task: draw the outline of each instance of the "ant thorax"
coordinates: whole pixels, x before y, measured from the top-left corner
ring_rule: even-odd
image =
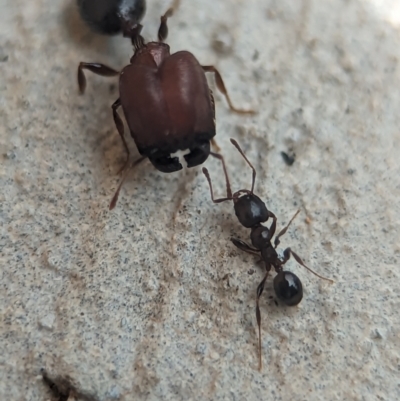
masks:
[[[250,236],[252,244],[254,247],[260,250],[265,246],[269,244],[270,244],[270,229],[260,224],[252,228],[251,234]]]
[[[284,249],[282,248],[278,248],[276,249],[275,250],[277,255],[277,259],[281,262],[282,262],[282,264],[286,261],[284,253]]]

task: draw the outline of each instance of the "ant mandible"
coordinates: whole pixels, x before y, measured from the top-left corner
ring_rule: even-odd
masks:
[[[256,317],[258,326],[259,342],[259,370],[262,370],[261,335],[261,315],[259,305],[259,300],[262,294],[270,271],[273,267],[277,274],[273,281],[274,290],[278,298],[282,300],[287,306],[295,306],[301,302],[303,295],[303,290],[301,281],[295,274],[289,271],[283,270],[283,266],[289,260],[291,256],[302,266],[320,278],[328,281],[333,282],[331,279],[321,276],[305,265],[301,258],[289,247],[284,250],[282,256],[278,255],[276,249],[280,242],[280,237],[285,234],[295,217],[300,213],[299,209],[286,226],[275,236],[274,245],[272,245],[272,240],[275,234],[277,219],[273,212],[268,210],[265,204],[258,196],[254,194],[254,188],[256,176],[256,170],[247,158],[237,142],[231,138],[231,143],[235,146],[252,170],[252,183],[251,190],[242,189],[232,194],[229,179],[226,170],[224,170],[227,190],[227,197],[216,199],[214,197],[212,184],[208,170],[204,166],[202,170],[208,181],[212,202],[217,203],[233,200],[235,213],[240,223],[245,227],[251,229],[250,237],[253,247],[238,238],[231,238],[232,243],[240,249],[248,253],[260,256],[265,265],[266,272],[264,277],[257,288],[256,309]],[[271,218],[272,222],[269,228],[261,224]]]

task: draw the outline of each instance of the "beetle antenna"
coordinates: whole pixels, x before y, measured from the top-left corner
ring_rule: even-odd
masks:
[[[245,155],[243,151],[237,142],[237,141],[231,138],[230,140],[231,142],[236,148],[245,160],[252,170],[253,174],[252,175],[252,183],[251,192],[252,194],[254,189],[256,176],[256,171],[254,167],[250,162]]]
[[[110,210],[114,209],[118,200],[119,194],[122,187],[127,177],[133,168],[137,166],[139,164],[144,160],[146,159],[146,157],[142,157],[132,163],[131,167],[130,167],[126,170],[124,175],[111,201],[109,206],[109,210]]]

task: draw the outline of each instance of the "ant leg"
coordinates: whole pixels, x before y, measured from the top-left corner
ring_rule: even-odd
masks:
[[[202,66],[202,67],[205,72],[209,72],[214,73],[216,83],[217,87],[219,90],[225,97],[231,110],[239,114],[255,114],[255,111],[251,110],[245,110],[236,108],[232,103],[229,95],[226,89],[225,85],[221,76],[218,70],[213,66]]]
[[[227,197],[230,198],[232,198],[232,193],[230,185],[230,183],[226,167],[224,159],[222,155],[217,153],[211,152],[210,151],[210,155],[220,160],[222,164],[226,182]]]
[[[289,259],[291,254],[293,256],[297,263],[298,263],[312,273],[321,279],[329,281],[334,284],[334,280],[331,279],[320,275],[307,266],[306,266],[302,260],[296,253],[291,250],[291,248],[286,248],[284,251],[284,258],[282,264],[285,264]]]
[[[83,70],[86,69],[98,75],[109,77],[115,76],[119,75],[120,72],[113,69],[105,65],[97,63],[92,63],[80,62],[78,69],[77,76],[80,93],[84,93],[86,86],[86,79]]]
[[[214,203],[220,203],[228,200],[232,200],[232,196],[228,197],[224,198],[214,199],[213,189],[212,184],[209,173],[207,169],[208,168],[203,167],[202,171],[204,175],[205,175],[209,185],[210,190],[211,198]],[[228,190],[228,184],[230,189],[230,186],[229,181],[227,181],[227,188]],[[228,194],[226,195],[228,196]],[[227,176],[226,177],[227,179]]]
[[[131,170],[139,164],[144,160],[147,158],[145,157],[141,157],[133,163],[129,169],[127,169],[111,201],[109,206],[109,210],[110,210],[114,209],[118,200],[119,194],[123,184]]]
[[[256,175],[256,171],[254,167],[250,162],[245,155],[243,151],[237,142],[237,141],[231,138],[230,140],[231,142],[236,148],[245,160],[252,170],[252,182],[251,193],[253,193],[255,183]]]
[[[160,26],[158,32],[158,38],[160,42],[162,42],[167,38],[168,34],[168,29],[167,22],[168,18],[172,16],[175,10],[179,7],[180,3],[180,0],[174,0],[171,6],[167,11],[160,19],[161,21]]]
[[[117,111],[117,110],[121,105],[120,99],[116,99],[118,100],[112,105],[113,116],[115,124],[122,141],[125,148],[127,154],[127,158],[125,163],[123,167],[119,170],[118,174],[124,170],[128,164],[130,155],[130,152],[128,146],[124,137],[124,126],[122,120]]]
[[[237,247],[243,251],[254,255],[260,256],[260,251],[252,247],[243,241],[239,239],[235,238],[231,238],[231,242]]]
[[[279,233],[276,237],[274,241],[275,249],[280,243],[280,242],[279,238],[286,233],[287,230],[292,222],[295,218],[300,212],[300,210],[298,210],[289,222]]]
[[[258,326],[259,342],[259,371],[263,370],[262,369],[262,356],[261,335],[261,315],[259,305],[259,300],[263,292],[267,278],[268,278],[269,272],[271,267],[267,265],[267,270],[266,274],[264,278],[260,283],[257,288],[256,310],[256,317]]]
[[[273,221],[269,229],[268,235],[266,239],[269,241],[271,241],[272,237],[275,235],[277,219],[275,215],[272,212],[268,211],[268,218],[272,218],[273,220]]]

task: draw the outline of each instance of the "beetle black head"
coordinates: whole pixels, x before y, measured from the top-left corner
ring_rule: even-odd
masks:
[[[171,157],[169,153],[163,152],[158,150],[152,152],[148,157],[150,161],[156,169],[162,172],[167,173],[178,171],[182,169],[182,165],[179,161],[179,157]]]
[[[150,161],[156,169],[160,171],[165,173],[169,173],[181,170],[183,168],[180,162],[178,157],[171,157],[171,152],[157,149],[150,152],[146,152],[148,157]],[[194,167],[203,163],[204,163],[210,154],[210,143],[207,139],[202,141],[197,141],[193,145],[189,147],[190,152],[183,156],[187,164],[188,168]]]
[[[184,156],[185,161],[186,159],[187,167],[194,167],[196,166],[204,163],[210,154],[210,144],[209,140],[205,140],[201,141],[197,141],[194,145],[190,146],[190,153],[189,153],[185,155]]]

